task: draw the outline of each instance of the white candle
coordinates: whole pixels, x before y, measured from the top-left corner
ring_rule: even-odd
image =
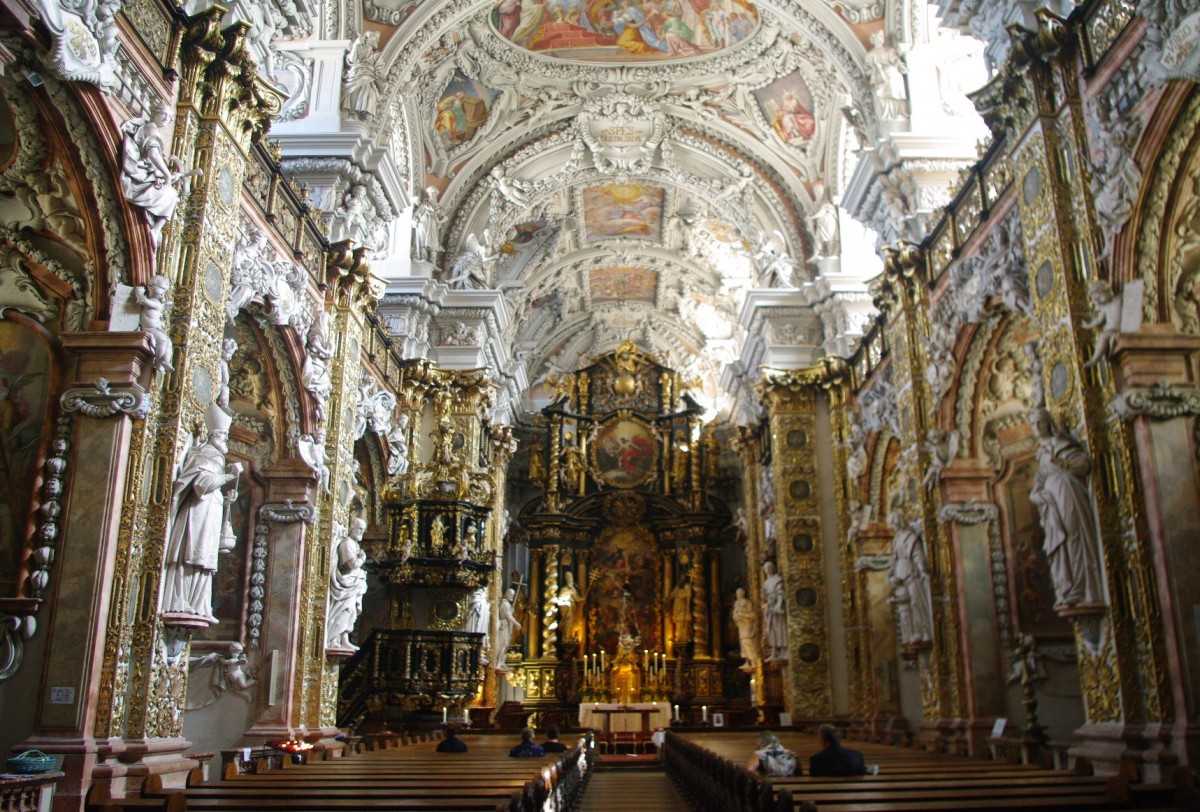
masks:
[[[750,698],[753,705],[756,701],[756,682],[754,677],[750,677]]]
[[[679,705],[675,703],[674,708],[674,719],[677,723],[680,719]]]
[[[470,722],[469,714],[469,710],[466,708],[464,708],[463,715],[463,720],[464,724],[469,726]]]
[[[707,706],[703,704],[702,709],[702,721],[707,723],[708,717]]]
[[[442,723],[445,724],[448,722],[448,708],[444,706],[442,710]]]
[[[601,670],[603,671],[606,670],[606,655],[605,651],[601,650],[600,655]]]
[[[643,670],[648,670],[649,664],[649,651],[644,649],[643,654]]]

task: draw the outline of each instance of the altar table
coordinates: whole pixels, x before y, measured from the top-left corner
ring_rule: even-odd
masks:
[[[648,734],[655,729],[668,727],[670,723],[671,706],[668,702],[622,704],[614,703],[581,703],[579,711],[579,725],[584,728],[601,728],[603,733],[608,734],[615,732],[638,732]]]

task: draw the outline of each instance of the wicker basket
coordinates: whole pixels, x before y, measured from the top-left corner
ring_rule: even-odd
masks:
[[[55,757],[44,753],[38,750],[28,750],[16,756],[7,759],[7,767],[10,773],[26,775],[46,772],[54,768],[56,761]]]

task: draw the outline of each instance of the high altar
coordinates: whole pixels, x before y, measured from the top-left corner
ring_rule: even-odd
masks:
[[[524,655],[509,650],[509,680],[523,688],[525,706],[540,707],[588,702],[707,702],[721,698],[722,614],[719,547],[730,532],[731,510],[715,492],[717,455],[711,432],[704,425],[701,408],[686,392],[689,385],[681,376],[628,342],[573,374],[552,381],[556,399],[540,415],[537,434],[528,439],[528,479],[537,489],[519,510],[518,522],[530,549],[528,586],[516,581],[518,613],[525,625]]]

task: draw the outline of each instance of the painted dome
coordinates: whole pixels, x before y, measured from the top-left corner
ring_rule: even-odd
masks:
[[[703,56],[719,52],[749,39],[760,26],[756,6],[743,0],[500,0],[491,13],[492,24],[502,37],[529,51],[572,61],[611,63],[669,61]]]

